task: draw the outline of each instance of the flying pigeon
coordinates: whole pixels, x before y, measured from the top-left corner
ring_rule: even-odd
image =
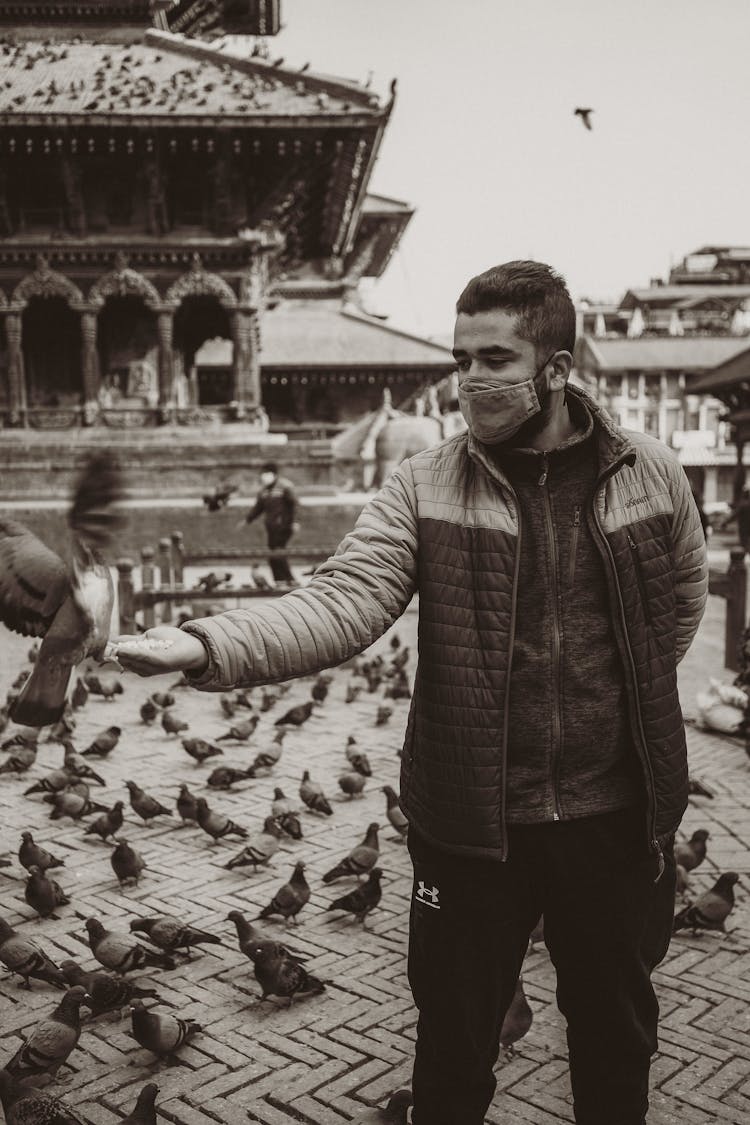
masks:
[[[9,628],[26,636],[44,637],[33,670],[12,707],[11,718],[18,723],[41,727],[58,721],[63,713],[67,689],[73,668],[90,655],[102,661],[108,638],[114,595],[109,568],[104,565],[103,554],[111,544],[113,531],[122,525],[122,519],[113,509],[123,495],[122,478],[118,465],[108,450],[90,456],[77,482],[67,521],[71,529],[72,563],[70,567],[20,522],[0,520],[0,618]]]
[[[579,107],[574,110],[574,115],[580,117],[583,125],[590,131],[592,130],[592,125],[590,119],[590,115],[595,111],[591,108],[585,108]]]

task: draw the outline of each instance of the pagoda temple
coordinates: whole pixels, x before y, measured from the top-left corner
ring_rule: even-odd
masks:
[[[452,366],[446,349],[403,335],[397,349],[392,330],[362,309],[357,296],[360,279],[381,275],[413,211],[408,205],[371,194],[367,189],[395,96],[384,101],[360,84],[289,67],[271,58],[265,37],[280,29],[277,0],[0,0],[0,449],[23,434],[30,442],[70,429],[105,440],[218,425],[234,433],[288,427],[345,423],[353,414],[339,402],[342,391],[362,390],[362,410],[375,405],[385,384],[402,383],[402,397]],[[319,339],[335,320],[343,335],[322,366]],[[228,50],[227,32],[247,34],[247,54]]]

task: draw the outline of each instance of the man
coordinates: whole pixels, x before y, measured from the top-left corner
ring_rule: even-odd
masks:
[[[732,521],[737,520],[739,542],[747,554],[750,550],[750,487],[744,486],[738,501],[731,506],[730,513],[717,523],[719,530],[724,530]]]
[[[689,483],[674,453],[652,437],[619,429],[588,394],[568,384],[575,338],[575,312],[563,279],[541,262],[510,262],[472,279],[458,300],[454,338],[459,400],[469,430],[404,461],[367,505],[334,556],[319,568],[309,586],[260,609],[237,610],[153,634],[174,642],[164,654],[120,659],[141,674],[184,668],[195,686],[209,691],[285,679],[343,662],[380,636],[419,591],[419,662],[402,758],[401,803],[407,816],[414,872],[408,972],[419,1015],[413,1082],[414,1120],[419,1125],[481,1125],[493,1095],[499,1036],[532,929],[543,912],[545,940],[557,972],[557,999],[567,1023],[575,1118],[579,1125],[643,1125],[647,1110],[650,1059],[656,1048],[658,1008],[650,977],[669,946],[674,903],[674,835],[687,804],[687,760],[675,672],[699,625],[708,592],[705,542]]]
[[[261,487],[254,506],[243,520],[238,521],[237,528],[251,523],[262,514],[264,515],[269,550],[279,550],[286,547],[290,539],[300,528],[296,518],[298,505],[294,488],[291,482],[279,476],[276,464],[268,462],[262,466],[260,474]],[[298,585],[292,573],[286,558],[270,557],[269,562],[275,582],[286,585]]]

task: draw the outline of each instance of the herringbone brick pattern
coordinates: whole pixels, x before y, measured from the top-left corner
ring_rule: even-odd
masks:
[[[242,841],[212,843],[202,832],[162,817],[147,829],[128,807],[122,833],[145,857],[148,867],[138,888],[120,890],[111,870],[108,846],[83,835],[84,822],[50,821],[39,797],[23,798],[23,789],[63,758],[60,745],[42,742],[38,762],[25,777],[0,777],[0,854],[15,857],[22,829],[66,858],[58,879],[73,899],[56,920],[37,921],[23,898],[23,872],[16,860],[0,873],[0,914],[42,943],[56,960],[71,956],[88,968],[97,967],[86,942],[84,919],[98,915],[108,927],[127,930],[131,918],[160,912],[174,914],[224,938],[170,971],[141,974],[159,990],[163,1008],[198,1020],[205,1030],[180,1052],[178,1065],[152,1067],[152,1057],[131,1039],[129,1018],[88,1021],[71,1060],[73,1079],[59,1090],[94,1125],[109,1125],[128,1113],[142,1084],[155,1074],[161,1118],[183,1125],[250,1121],[270,1125],[347,1122],[409,1082],[416,1020],[405,972],[411,869],[407,851],[386,823],[382,784],[398,785],[400,747],[408,702],[393,702],[393,717],[382,727],[373,722],[382,694],[364,691],[353,704],[343,702],[349,672],[336,670],[327,703],[303,726],[288,733],[280,762],[269,775],[238,784],[231,792],[208,791],[204,782],[215,762],[195,767],[175,737],[140,722],[139,706],[151,691],[167,689],[175,676],[146,680],[125,676],[125,692],[111,703],[92,697],[78,714],[75,741],[80,750],[110,723],[123,726],[121,741],[108,760],[91,762],[107,779],[104,803],[127,798],[124,781],[132,778],[172,808],[180,781],[251,830],[259,829],[276,785],[295,800],[303,768],[323,784],[335,808],[331,818],[303,812],[303,840],[284,842],[270,869],[224,869]],[[651,1125],[750,1121],[750,958],[748,892],[750,861],[750,765],[742,747],[690,729],[690,770],[716,790],[715,800],[693,798],[682,828],[687,833],[700,826],[711,831],[709,857],[692,879],[696,892],[711,884],[719,870],[739,871],[738,903],[726,937],[677,935],[656,978],[662,1010],[660,1049],[653,1068]],[[553,971],[543,945],[528,955],[523,974],[535,1022],[514,1058],[497,1062],[498,1090],[487,1122],[545,1125],[573,1120],[563,1021],[555,1005]],[[251,919],[287,878],[296,859],[304,858],[313,894],[294,928],[272,919],[263,928],[310,955],[309,969],[327,982],[325,993],[289,1006],[261,1004],[251,963],[238,952],[228,911],[239,908]],[[325,887],[320,876],[357,841],[372,818],[386,827],[380,832],[384,898],[365,928],[326,912],[327,904],[355,884],[349,879]],[[14,977],[0,978],[0,1062],[10,1057],[35,1021],[55,1003],[59,993],[37,982],[27,993]],[[720,675],[723,604],[713,598],[700,635],[680,670],[684,709],[689,716],[695,689],[708,674]],[[178,689],[175,711],[189,722],[191,735],[214,737],[228,728],[217,696]],[[224,764],[243,765],[272,740],[274,720],[288,707],[309,697],[310,680],[301,680],[266,714],[248,745],[225,743]],[[369,755],[374,770],[361,799],[344,799],[336,786],[350,732]],[[25,661],[30,641],[2,633],[0,691],[3,695]],[[394,629],[416,650],[416,613],[412,608]],[[373,647],[388,650],[388,636]]]

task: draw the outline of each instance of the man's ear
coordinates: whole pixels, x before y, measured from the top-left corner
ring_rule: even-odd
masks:
[[[564,390],[570,374],[573,362],[573,358],[570,352],[564,350],[560,350],[550,359],[550,365],[552,368],[552,373],[550,377],[550,390]]]

